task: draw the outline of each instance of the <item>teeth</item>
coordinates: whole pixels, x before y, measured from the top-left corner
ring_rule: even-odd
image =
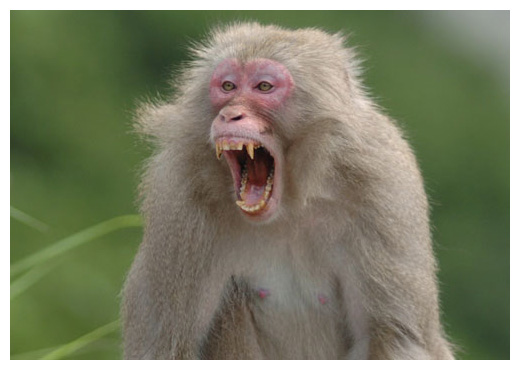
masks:
[[[223,140],[221,144],[222,145],[222,149],[228,151],[226,150],[230,150],[231,149],[228,142],[224,140]]]
[[[243,198],[245,197],[245,189],[247,182],[247,170],[248,169],[244,168],[241,175],[241,182],[240,193],[240,197]]]
[[[240,208],[246,212],[250,213],[254,213],[265,208],[271,192],[273,184],[274,171],[275,170],[271,169],[266,182],[266,186],[263,193],[262,198],[259,202],[253,205],[246,205],[246,202],[242,200],[237,200],[236,203]],[[246,195],[245,191],[247,183],[247,170],[245,167],[242,171],[240,194],[240,198],[244,199]]]
[[[267,183],[265,189],[264,188],[263,198],[266,202],[268,198],[269,198],[273,183],[274,170],[272,168],[267,179]]]
[[[247,146],[247,152],[249,156],[253,161],[254,158],[254,144],[252,143],[248,143]]]
[[[265,208],[266,202],[263,200],[262,200],[258,203],[255,205],[251,206],[247,206],[245,203],[245,201],[237,200],[236,203],[241,209],[247,212],[251,213],[256,212],[264,208]]]
[[[223,151],[236,150],[243,151],[244,145],[250,159],[254,160],[254,150],[263,146],[259,143],[255,142],[245,142],[232,139],[228,141],[227,139],[220,139],[215,143],[216,149],[216,155],[218,159],[221,159],[222,153]],[[261,199],[256,204],[250,205],[246,205],[246,201],[242,200],[237,200],[236,203],[242,210],[248,213],[255,213],[265,208],[269,199],[273,187],[274,169],[271,169],[266,181],[266,185]],[[239,193],[241,199],[245,199],[247,195],[246,190],[248,178],[247,167],[244,165],[241,175],[241,181]]]
[[[272,186],[273,182],[274,170],[272,167],[271,169],[267,179],[267,184],[268,186]]]
[[[225,138],[216,143],[216,155],[219,160],[223,151],[234,150],[242,150],[245,145],[247,152],[252,161],[254,158],[254,150],[258,148],[262,147],[262,145],[258,143],[251,142],[245,143],[241,141],[237,142],[231,141],[228,142]]]

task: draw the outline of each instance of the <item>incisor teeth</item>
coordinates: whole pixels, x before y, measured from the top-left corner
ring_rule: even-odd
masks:
[[[252,143],[248,143],[247,146],[247,151],[249,156],[253,161],[254,157],[254,144]]]
[[[239,207],[245,211],[250,213],[255,212],[265,207],[266,203],[264,200],[261,200],[258,204],[251,206],[247,206],[244,201],[237,200],[236,203]]]
[[[226,139],[222,139],[216,145],[217,153],[221,153],[222,151],[235,150],[242,150],[245,145],[247,152],[251,159],[254,159],[254,150],[262,147],[262,145],[258,143],[249,142],[249,143],[229,141],[229,143]]]

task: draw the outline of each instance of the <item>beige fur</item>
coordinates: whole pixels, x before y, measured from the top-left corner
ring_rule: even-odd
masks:
[[[138,130],[153,141],[157,149],[147,165],[141,188],[145,229],[143,242],[126,281],[122,306],[125,359],[238,358],[322,359],[357,358],[384,359],[449,359],[453,356],[440,324],[435,260],[431,248],[427,200],[415,158],[397,126],[379,110],[362,88],[359,63],[341,35],[331,35],[315,29],[289,30],[249,23],[228,26],[213,31],[205,42],[193,48],[193,59],[173,83],[177,93],[168,101],[145,104],[140,108]],[[281,208],[274,220],[259,224],[244,219],[235,203],[229,168],[216,159],[209,131],[215,115],[208,98],[208,84],[214,68],[225,58],[238,58],[241,62],[263,57],[284,64],[295,81],[295,91],[282,109],[270,113],[275,137],[282,146],[285,159]],[[259,288],[269,288],[269,297],[260,300],[254,292]],[[329,300],[323,304],[316,297],[323,295]]]

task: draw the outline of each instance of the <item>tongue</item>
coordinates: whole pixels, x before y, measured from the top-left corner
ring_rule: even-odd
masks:
[[[251,206],[257,204],[262,200],[267,181],[267,178],[269,174],[269,155],[263,150],[256,150],[254,161],[247,157],[246,161],[246,165],[248,177],[244,193],[243,192],[242,198],[246,203],[246,205]]]

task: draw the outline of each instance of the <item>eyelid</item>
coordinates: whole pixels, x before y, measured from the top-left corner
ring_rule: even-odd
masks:
[[[229,80],[224,80],[221,84],[220,86],[222,91],[226,93],[228,93],[232,91],[237,89],[237,88],[236,84]],[[224,87],[225,84],[230,84],[232,85],[231,89],[227,90]]]
[[[267,80],[261,80],[257,85],[256,83],[255,89],[257,89],[262,92],[271,92],[274,88],[275,90],[275,85]],[[263,83],[270,85],[270,88],[267,90],[261,90],[260,87]]]

